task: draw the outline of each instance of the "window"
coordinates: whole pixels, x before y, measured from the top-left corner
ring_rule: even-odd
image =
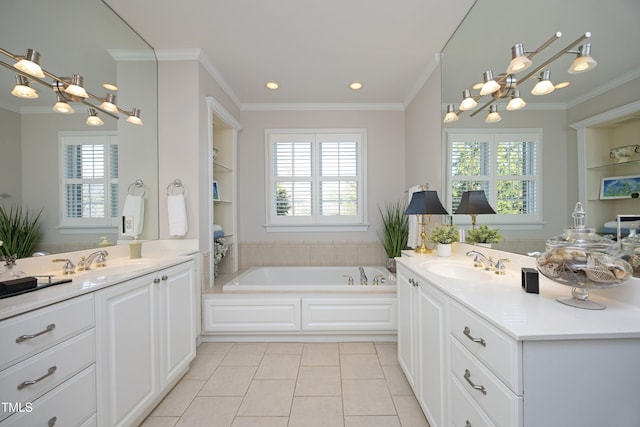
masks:
[[[365,227],[366,218],[364,198],[365,191],[364,172],[365,168],[364,157],[366,138],[366,130],[266,130],[267,162],[267,230],[272,231],[301,231],[301,228],[322,227],[326,228]]]
[[[540,195],[540,186],[541,130],[528,130],[521,132],[510,130],[502,132],[483,133],[476,131],[459,131],[447,133],[447,175],[446,179],[448,190],[447,204],[449,212],[454,212],[459,205],[463,192],[469,190],[484,190],[491,205],[496,211],[494,222],[498,224],[534,224],[542,222]],[[466,216],[455,222],[464,223],[471,220]]]
[[[60,194],[61,199],[60,224],[62,228],[93,228],[118,227],[118,151],[117,138],[114,134],[65,132],[60,134],[60,169],[62,176]]]

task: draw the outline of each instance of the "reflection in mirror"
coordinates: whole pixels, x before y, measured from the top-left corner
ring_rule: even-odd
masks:
[[[449,133],[472,131],[482,134],[517,131],[532,131],[539,134],[542,147],[539,166],[540,186],[540,199],[536,209],[540,210],[541,220],[527,227],[516,227],[487,214],[477,221],[501,229],[505,239],[496,247],[520,253],[544,249],[545,239],[561,234],[565,226],[571,222],[570,213],[579,196],[578,189],[580,176],[576,133],[569,128],[568,118],[573,112],[580,118],[605,112],[606,104],[612,108],[622,104],[613,98],[617,92],[613,89],[636,78],[640,63],[640,56],[632,54],[640,37],[640,27],[636,22],[640,12],[640,3],[621,0],[602,2],[593,0],[539,1],[533,3],[522,0],[478,0],[444,48],[441,63],[442,93],[442,120],[448,114],[448,105],[453,104],[453,110],[459,112],[461,103],[468,93],[478,104],[474,109],[462,112],[456,121],[450,114],[443,125],[443,148]],[[506,72],[519,43],[524,51],[535,50],[558,32],[563,35],[531,60],[535,63],[530,69],[516,75],[522,80],[518,86],[520,98],[527,104],[521,109],[506,110],[511,97],[494,102],[501,119],[489,124],[485,120],[491,109],[485,104],[492,99],[490,94],[478,100],[485,72],[492,70],[494,77]],[[579,38],[589,31],[590,54],[598,63],[597,68],[586,73],[574,74],[568,71],[578,54],[563,54],[543,69],[548,71],[555,90],[547,95],[532,95],[531,91],[539,80],[539,72],[529,78],[524,78],[528,73]],[[615,218],[615,205],[602,203],[603,208],[610,211],[588,216],[599,222],[602,217]],[[589,101],[598,96],[608,96],[605,103],[590,106]],[[444,197],[450,209],[451,190],[446,189]],[[466,225],[465,220],[456,216],[453,223]],[[602,150],[607,156],[611,146]],[[598,228],[602,223],[588,225]],[[570,50],[578,50],[580,43]]]
[[[97,99],[84,100],[63,92],[55,93],[53,77],[31,78],[30,86],[40,95],[35,99],[25,99],[10,95],[16,81],[16,70],[12,69],[14,61],[2,54],[0,59],[9,65],[0,67],[0,122],[2,145],[0,160],[0,204],[7,208],[17,204],[36,212],[42,208],[41,226],[42,238],[36,250],[54,253],[96,247],[105,235],[112,244],[123,236],[121,213],[130,185],[139,180],[143,183],[145,194],[143,224],[140,239],[158,239],[157,140],[157,62],[152,48],[100,0],[59,0],[53,6],[49,0],[25,0],[3,3],[0,21],[1,48],[15,55],[25,56],[30,48],[40,53],[39,63],[43,69],[66,81],[76,74],[84,78],[83,87]],[[103,125],[90,127],[86,120],[92,115],[92,107]],[[137,126],[126,121],[130,116],[142,118],[144,126]],[[54,111],[54,106],[60,108],[68,106],[75,111],[69,114]],[[116,113],[107,111],[113,107],[102,102],[109,101],[121,110]]]

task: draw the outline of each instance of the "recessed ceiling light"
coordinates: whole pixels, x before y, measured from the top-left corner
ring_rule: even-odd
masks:
[[[117,91],[118,89],[118,88],[115,84],[107,83],[103,83],[102,86],[106,89],[112,91]]]
[[[265,85],[268,89],[275,90],[279,88],[279,84],[277,82],[271,81],[266,83],[265,84]]]
[[[570,82],[566,81],[565,81],[554,85],[555,88],[558,89],[564,88],[570,85]]]
[[[358,90],[362,89],[363,85],[362,83],[358,82],[353,82],[349,84],[349,88],[353,90]]]

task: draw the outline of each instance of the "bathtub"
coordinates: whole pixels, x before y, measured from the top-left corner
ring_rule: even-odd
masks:
[[[365,273],[368,279],[368,285],[360,285],[360,273],[358,267],[349,266],[321,267],[301,267],[293,266],[287,267],[272,266],[268,267],[252,267],[234,278],[223,286],[223,293],[284,293],[396,293],[396,277],[383,267],[364,266]],[[374,280],[378,276],[380,284],[374,286]],[[349,285],[349,277],[353,277],[353,285]]]

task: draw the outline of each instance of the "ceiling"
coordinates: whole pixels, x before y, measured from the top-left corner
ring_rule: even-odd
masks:
[[[158,2],[154,0],[104,0],[113,9],[156,49],[200,48],[217,70],[239,104],[302,103],[350,103],[405,104],[411,100],[435,66],[436,57],[472,5],[474,0],[441,1],[435,0],[184,0],[178,2]],[[263,84],[273,79],[281,85],[277,91],[267,90]],[[353,91],[347,87],[352,81],[361,81],[365,86],[360,91]]]

